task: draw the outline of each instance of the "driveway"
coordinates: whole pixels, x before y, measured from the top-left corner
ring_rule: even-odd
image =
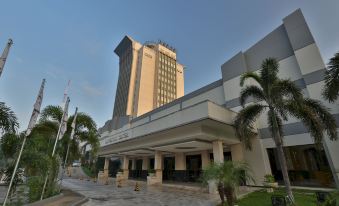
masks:
[[[89,198],[89,201],[83,205],[86,206],[96,206],[100,205],[109,206],[162,206],[215,206],[217,199],[215,195],[211,195],[204,193],[173,188],[157,186],[158,187],[148,187],[144,184],[142,184],[138,192],[134,191],[134,186],[125,186],[121,188],[117,188],[115,185],[104,185],[92,182],[93,181],[87,181],[75,179],[64,179],[63,186],[79,193]]]

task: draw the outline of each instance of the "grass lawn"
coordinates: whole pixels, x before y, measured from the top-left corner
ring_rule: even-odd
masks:
[[[267,193],[265,189],[264,189],[252,193],[239,200],[237,204],[240,206],[271,206],[271,195],[274,194],[287,196],[283,189],[278,189],[273,193]],[[315,191],[307,190],[293,190],[293,192],[296,202],[296,206],[317,206],[316,201]],[[338,194],[336,194],[337,198],[337,203],[339,202],[339,198]]]

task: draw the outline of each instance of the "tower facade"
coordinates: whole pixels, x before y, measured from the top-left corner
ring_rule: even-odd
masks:
[[[113,114],[113,122],[125,117],[133,118],[139,116],[176,99],[184,95],[184,79],[183,66],[177,62],[176,53],[175,49],[162,42],[148,42],[143,45],[129,37],[125,36],[114,51],[119,57],[119,75]]]

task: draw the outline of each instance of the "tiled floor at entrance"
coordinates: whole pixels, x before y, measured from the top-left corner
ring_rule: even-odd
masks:
[[[189,191],[180,189],[164,187],[148,187],[142,183],[139,193],[134,191],[134,185],[126,186],[118,189],[115,184],[111,185],[104,185],[87,181],[83,181],[75,179],[66,179],[63,184],[67,188],[80,193],[88,197],[90,200],[83,205],[88,206],[96,206],[100,205],[107,206],[133,206],[137,205],[142,206],[176,206],[180,205],[191,206],[214,206],[218,200],[218,196],[194,191]]]

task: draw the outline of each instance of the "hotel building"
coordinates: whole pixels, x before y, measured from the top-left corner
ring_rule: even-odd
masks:
[[[113,118],[100,130],[101,134],[99,156],[105,157],[104,174],[115,176],[115,169],[108,165],[120,159],[124,179],[147,179],[147,184],[161,184],[166,181],[193,182],[198,180],[202,170],[212,162],[221,162],[225,160],[240,161],[246,161],[252,168],[257,185],[262,185],[264,174],[273,174],[278,181],[282,180],[281,170],[278,161],[274,142],[269,131],[265,113],[261,116],[255,124],[258,136],[251,140],[254,148],[250,151],[245,149],[240,141],[235,135],[233,121],[237,113],[241,109],[239,98],[241,89],[239,82],[241,74],[247,71],[257,71],[265,58],[274,57],[279,61],[279,77],[292,79],[297,86],[301,88],[305,96],[322,101],[326,105],[339,123],[339,113],[338,102],[330,104],[322,99],[321,92],[324,83],[323,79],[326,68],[314,39],[301,11],[297,10],[282,20],[282,24],[255,44],[245,51],[240,52],[221,65],[221,78],[197,90],[183,96],[183,90],[179,91],[178,87],[183,88],[182,66],[176,63],[174,52],[166,54],[176,66],[176,75],[165,75],[165,80],[161,79],[161,45],[155,44],[142,46],[128,37],[124,38],[115,51],[120,58],[120,73]],[[339,163],[339,141],[330,141],[327,137],[323,143],[322,149],[317,150],[307,128],[297,119],[291,118],[283,124],[285,152],[292,185],[338,187]],[[162,95],[163,82],[173,81],[173,76],[176,76],[176,91],[163,100]],[[127,120],[113,126],[114,118],[128,116]],[[151,167],[156,173],[154,177],[147,177],[147,171]],[[144,76],[150,77],[153,81],[142,82]],[[146,53],[153,57],[147,57]]]
[[[176,50],[164,42],[148,42],[143,45],[126,35],[114,51],[119,57],[119,75],[112,120],[107,121],[104,128],[109,130],[119,128],[134,118],[142,115],[154,109],[170,102],[184,95],[184,88],[183,65],[179,64],[176,59]]]

